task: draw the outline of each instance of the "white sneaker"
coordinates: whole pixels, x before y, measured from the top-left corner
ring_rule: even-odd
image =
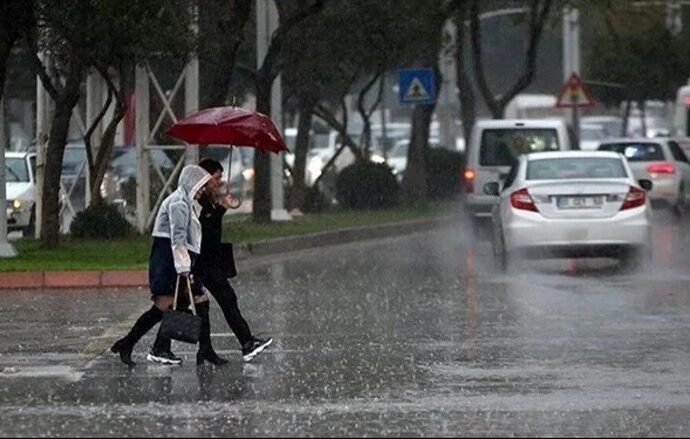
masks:
[[[271,344],[273,340],[272,338],[264,339],[255,338],[247,344],[247,347],[242,348],[243,359],[246,363],[250,361],[257,355],[265,349]]]

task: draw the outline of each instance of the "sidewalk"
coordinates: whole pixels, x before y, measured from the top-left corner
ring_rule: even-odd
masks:
[[[441,218],[418,220],[363,227],[341,229],[327,232],[279,238],[235,246],[235,260],[247,260],[254,256],[261,256],[358,241],[412,233],[450,225],[454,220],[452,216]],[[0,272],[0,289],[73,288],[143,287],[148,285],[148,271],[47,271],[45,272]]]

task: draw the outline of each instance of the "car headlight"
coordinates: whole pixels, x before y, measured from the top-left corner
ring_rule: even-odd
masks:
[[[371,157],[371,161],[375,163],[385,163],[385,161],[386,161],[384,157],[378,154],[373,154]]]
[[[19,210],[22,206],[22,201],[18,199],[16,199],[12,201],[12,208],[16,210]]]

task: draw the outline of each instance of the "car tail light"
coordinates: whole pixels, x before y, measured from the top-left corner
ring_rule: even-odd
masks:
[[[510,195],[510,200],[511,204],[515,209],[524,210],[535,212],[539,212],[536,206],[526,187],[515,192]]]
[[[631,187],[622,205],[620,210],[625,210],[642,206],[646,203],[646,195],[645,191],[636,187]]]
[[[472,168],[466,168],[463,173],[463,183],[464,189],[466,193],[474,193],[474,184],[476,176],[476,171]]]
[[[663,174],[667,175],[671,174],[675,174],[676,170],[674,164],[670,162],[661,162],[657,163],[652,163],[648,165],[647,170],[650,174]]]

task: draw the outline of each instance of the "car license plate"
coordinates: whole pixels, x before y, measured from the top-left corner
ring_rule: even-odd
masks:
[[[578,196],[574,197],[557,197],[557,207],[560,209],[601,209],[604,203],[604,198],[600,196]]]

